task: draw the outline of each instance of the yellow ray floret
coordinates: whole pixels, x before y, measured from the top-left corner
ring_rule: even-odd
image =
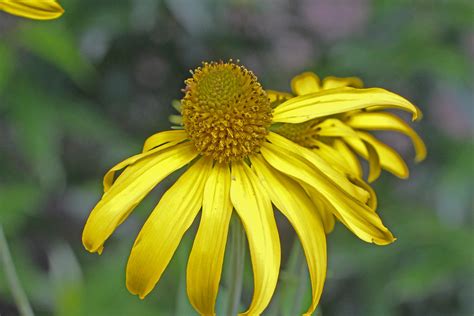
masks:
[[[44,20],[56,19],[62,15],[64,11],[60,4],[53,0],[0,0],[0,9],[11,14],[31,19]]]

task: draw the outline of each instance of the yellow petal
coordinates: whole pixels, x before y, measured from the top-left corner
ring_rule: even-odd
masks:
[[[334,168],[342,173],[351,174],[353,173],[352,170],[342,155],[336,150],[332,147],[320,141],[315,140],[314,145],[315,147],[311,149],[326,161]]]
[[[183,141],[187,138],[186,134],[181,131],[165,131],[167,132],[158,133],[150,137],[149,139],[153,139],[149,143],[145,142],[145,147],[147,150],[144,149],[142,153],[130,157],[111,168],[104,176],[103,181],[104,193],[108,191],[112,185],[114,181],[115,173],[120,170],[130,165],[135,163],[139,160],[143,158],[156,153],[170,147],[174,146],[179,143]]]
[[[291,87],[293,92],[297,95],[303,95],[312,93],[320,91],[320,81],[319,77],[315,74],[311,72],[305,72],[298,75],[293,78],[291,82]]]
[[[404,121],[395,115],[390,113],[374,112],[360,112],[351,116],[347,119],[346,123],[354,128],[369,130],[386,130],[400,132],[410,137],[414,146],[416,154],[415,160],[418,162],[424,160],[427,152],[426,147],[423,141],[415,131]]]
[[[202,315],[215,315],[215,305],[220,281],[230,219],[232,212],[232,204],[230,200],[230,186],[231,176],[228,164],[216,164],[212,170],[206,183],[204,189],[202,213],[199,227],[190,255],[187,267],[187,292],[191,303],[198,312]]]
[[[358,89],[347,87],[337,89],[323,90],[317,92],[292,98],[276,107],[274,111],[273,122],[292,123],[301,123],[316,118],[362,109],[373,106],[382,106],[388,108],[398,108],[412,113],[415,120],[418,116],[418,110],[411,102],[396,94],[380,88]]]
[[[184,234],[193,222],[202,205],[204,188],[212,163],[211,159],[200,159],[189,168],[173,185],[163,196],[145,223],[134,243],[128,262],[126,270],[126,284],[129,291],[143,298],[154,288],[172,257]]]
[[[328,234],[332,232],[334,228],[335,224],[335,218],[333,208],[331,204],[327,202],[327,201],[320,193],[315,190],[310,186],[303,182],[299,182],[302,187],[303,187],[310,198],[312,202],[316,207],[316,209],[323,223],[325,233]]]
[[[326,90],[328,89],[332,89],[344,87],[348,87],[361,88],[363,87],[363,83],[361,79],[357,77],[337,77],[329,76],[323,79],[322,89]]]
[[[55,19],[59,17],[64,13],[64,9],[56,1],[50,0],[0,0],[0,9],[11,14],[27,18],[41,20],[46,20]]]
[[[358,177],[354,177],[350,180],[360,187],[364,188],[370,195],[370,197],[366,204],[373,210],[375,211],[377,207],[377,198],[375,190],[368,184],[365,181]]]
[[[394,238],[390,232],[383,224],[377,213],[373,212],[369,207],[352,196],[339,189],[333,182],[328,180],[324,175],[310,165],[303,159],[292,152],[268,143],[264,143],[260,151],[264,157],[273,167],[289,176],[307,184],[314,190],[318,191],[333,207],[336,215],[344,224],[360,238],[365,241],[383,245],[393,242]]]
[[[333,141],[333,145],[335,149],[345,160],[347,164],[352,172],[353,175],[358,178],[362,178],[363,172],[362,174],[362,170],[359,159],[357,157],[353,152],[342,140],[338,139],[334,139]]]
[[[404,179],[408,177],[409,173],[407,165],[397,152],[392,148],[376,139],[376,138],[368,133],[362,132],[356,132],[359,136],[364,142],[368,143],[373,146],[379,157],[381,166],[386,170],[390,172],[400,178]],[[369,159],[369,155],[367,150],[367,146],[362,145],[358,142],[354,142],[355,138],[344,138],[347,144],[348,144],[360,155],[366,159]]]
[[[144,144],[142,152],[145,152],[157,147],[165,145],[168,143],[178,143],[183,141],[187,139],[188,137],[187,133],[183,130],[173,130],[167,131],[157,133],[147,138]]]
[[[267,139],[280,148],[285,149],[307,160],[311,166],[321,172],[330,181],[343,190],[365,203],[369,197],[368,192],[350,182],[344,174],[336,170],[321,157],[316,154],[312,151],[296,144],[287,139],[282,136],[272,132],[267,135]]]
[[[198,155],[192,143],[184,143],[149,156],[142,158],[132,165],[125,169],[112,186],[102,197],[91,213],[84,228],[82,239],[84,246],[88,251],[93,252],[101,251],[103,245],[106,240],[112,233],[128,216],[131,212],[150,191],[163,179],[170,174],[188,163]]]
[[[370,143],[366,142],[365,143],[368,155],[369,169],[368,181],[371,182],[375,181],[380,175],[381,173],[381,165],[379,157],[377,152],[373,146]]]
[[[326,276],[327,262],[326,239],[325,233],[321,219],[315,211],[315,207],[300,185],[295,181],[269,166],[261,156],[261,155],[251,157],[251,161],[258,175],[260,180],[270,197],[273,203],[285,216],[289,221],[295,230],[301,242],[307,260],[312,288],[312,302],[306,314],[312,314],[317,306],[323,290],[324,283]]]
[[[362,195],[358,196],[358,200],[367,203],[369,199],[372,199],[372,197],[368,196],[366,192],[371,193],[372,189],[367,190],[368,185],[359,185],[359,182],[354,182],[352,178],[357,178],[350,166],[346,161],[342,155],[332,147],[324,143],[319,141],[315,141],[314,144],[318,147],[313,150],[324,159],[330,163],[333,167],[344,174],[348,175],[350,181],[363,189]],[[372,149],[371,153],[376,155],[372,158],[377,160],[373,163],[379,163],[372,168],[376,169],[378,165],[378,174],[380,174],[380,164],[376,153],[374,149]],[[374,175],[377,175],[377,170],[375,170]]]
[[[278,278],[280,263],[280,242],[270,199],[254,173],[244,162],[237,161],[232,163],[231,201],[241,220],[247,236],[251,257],[254,280],[254,289],[252,302],[248,310],[240,315],[260,315],[268,305],[274,292]]]

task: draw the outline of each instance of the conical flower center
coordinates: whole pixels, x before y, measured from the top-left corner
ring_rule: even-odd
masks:
[[[185,96],[181,101],[183,122],[184,127],[196,147],[203,155],[210,156],[215,160],[221,162],[242,159],[251,154],[257,152],[264,141],[271,123],[272,116],[269,98],[253,73],[242,66],[229,62],[213,62],[204,64],[193,72],[193,76],[185,81],[186,85]]]

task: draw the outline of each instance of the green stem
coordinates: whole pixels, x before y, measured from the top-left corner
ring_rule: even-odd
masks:
[[[291,315],[296,315],[301,312],[303,300],[304,295],[307,289],[307,283],[308,275],[306,265],[305,257],[301,247],[297,247],[299,248],[297,259],[297,264],[296,262],[297,269],[296,273],[298,274],[298,283],[296,291],[294,298],[294,303]]]
[[[230,229],[230,264],[228,284],[229,288],[228,297],[228,302],[227,315],[232,316],[237,315],[242,291],[245,257],[246,243],[245,234],[242,226],[237,216],[233,215],[231,220]]]
[[[3,265],[5,275],[14,299],[16,303],[21,316],[34,316],[33,312],[26,295],[20,283],[14,266],[3,229],[0,224],[0,259]]]

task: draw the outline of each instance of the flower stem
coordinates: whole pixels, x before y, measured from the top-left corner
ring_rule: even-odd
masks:
[[[245,258],[246,242],[244,230],[237,216],[233,215],[231,219],[230,230],[230,263],[228,283],[229,288],[228,295],[228,302],[227,315],[237,315],[239,305],[241,296],[243,281],[243,277]]]
[[[25,316],[34,316],[33,312],[26,295],[20,283],[14,266],[3,229],[0,224],[0,257],[9,286],[20,313],[20,315]]]

